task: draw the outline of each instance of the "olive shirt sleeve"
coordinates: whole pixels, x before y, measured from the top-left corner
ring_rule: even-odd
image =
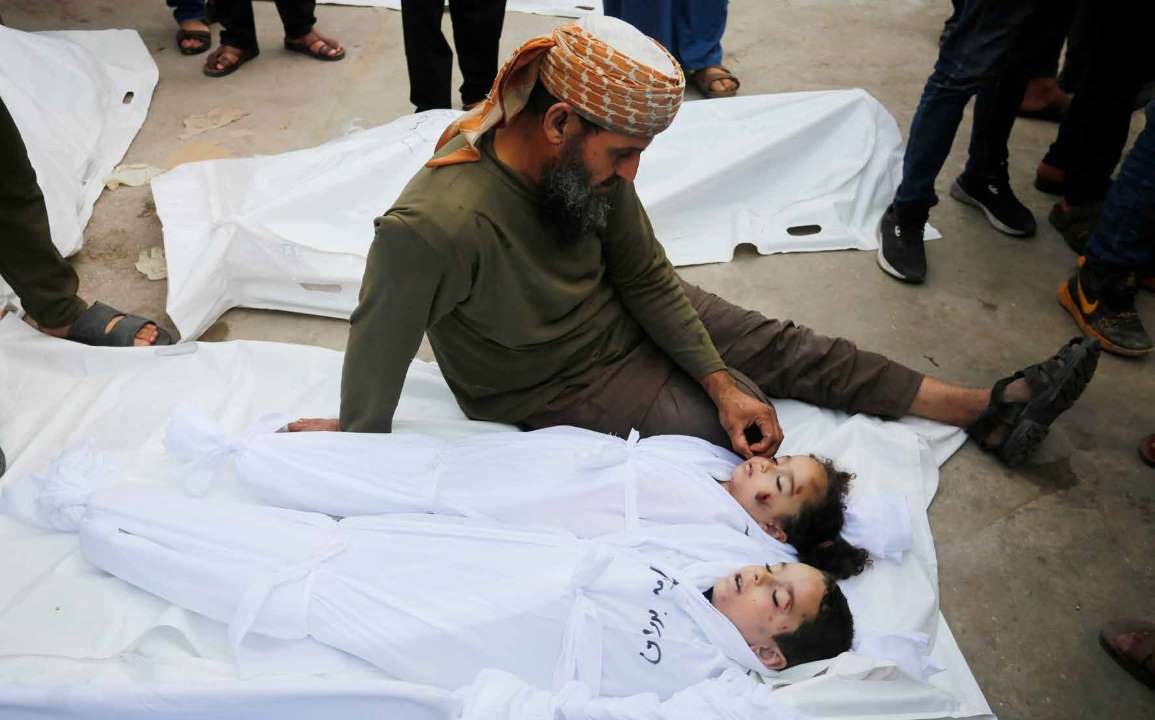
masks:
[[[369,252],[358,305],[353,313],[342,373],[340,420],[341,430],[353,432],[390,432],[393,418],[409,365],[415,356],[426,329],[452,310],[459,297],[466,295],[454,284],[462,282],[461,273],[451,272],[451,264],[403,220],[395,215],[387,215],[375,221],[376,235]]]
[[[649,220],[632,184],[623,182],[614,203],[614,211],[603,237],[603,249],[608,277],[629,313],[643,328],[654,342],[680,367],[696,381],[726,367],[708,333],[684,292],[679,279],[656,238]]]

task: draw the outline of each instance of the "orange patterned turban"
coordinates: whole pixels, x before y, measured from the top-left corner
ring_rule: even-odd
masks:
[[[430,160],[426,166],[433,167],[478,161],[477,139],[490,129],[508,122],[522,111],[538,78],[557,99],[571,104],[582,117],[609,130],[630,135],[653,136],[670,126],[682,102],[685,80],[681,68],[666,49],[625,22],[609,17],[592,15],[555,29],[551,35],[532,39],[519,48],[499,72],[487,98],[451,124],[438,141],[437,150],[459,134],[465,137],[467,145],[448,155]]]

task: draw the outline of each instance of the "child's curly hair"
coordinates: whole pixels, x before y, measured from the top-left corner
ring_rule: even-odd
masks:
[[[853,474],[839,469],[828,459],[811,455],[825,470],[828,482],[827,493],[818,502],[805,505],[797,517],[787,520],[783,527],[789,543],[796,548],[800,561],[829,573],[838,579],[844,579],[860,573],[871,563],[867,551],[850,544],[840,536],[845,520],[845,500]]]

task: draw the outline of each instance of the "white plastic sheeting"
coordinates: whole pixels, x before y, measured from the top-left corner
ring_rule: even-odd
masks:
[[[506,0],[506,11],[533,14],[566,17],[578,17],[585,14],[593,13],[602,14],[602,0]],[[395,10],[400,10],[400,0],[319,0],[320,4],[379,7]]]
[[[413,174],[430,158],[436,140],[456,112],[433,111],[407,117],[309,149],[272,156],[187,163],[152,181],[152,188],[164,230],[169,277],[168,313],[185,339],[195,339],[230,307],[245,306],[347,318],[355,306],[372,234],[372,219],[388,209]],[[861,89],[754,96],[686,103],[670,129],[658,136],[644,155],[636,185],[659,237],[674,265],[729,261],[737,244],[753,243],[761,253],[876,248],[875,228],[896,187],[901,163],[901,139],[895,121],[875,99]]]
[[[351,658],[329,663],[326,673],[238,676],[230,654],[224,626],[179,609],[93,569],[78,555],[75,535],[49,534],[0,516],[0,609],[0,716],[16,718],[283,718],[380,716],[408,720],[506,717],[546,701],[505,676],[485,675],[457,694],[388,681],[381,673]],[[178,402],[190,400],[232,432],[243,430],[267,413],[333,417],[337,412],[341,354],[312,347],[256,342],[199,343],[167,348],[92,348],[44,337],[11,316],[0,322],[0,434],[11,464],[5,480],[42,469],[63,448],[85,442],[112,455],[138,482],[171,485],[176,481],[162,446],[165,422]],[[922,684],[890,668],[856,663],[851,655],[833,672],[774,691],[813,718],[911,718],[983,716],[991,713],[943,619],[932,610],[932,617],[914,619],[933,626],[933,659],[946,670]],[[500,430],[505,426],[465,420],[434,365],[414,362],[398,410],[397,429],[448,437]],[[923,442],[914,483],[903,489],[912,510],[916,554],[931,577],[938,577],[925,509],[937,488],[938,467],[963,441],[960,431],[924,421],[884,425],[895,432],[916,431]],[[820,447],[823,438],[847,421],[847,416],[783,400],[777,404],[789,440],[801,447]],[[843,451],[869,457],[872,449],[856,445]],[[701,710],[704,695],[679,700]],[[902,586],[893,587],[890,598],[902,598]],[[712,705],[735,693],[719,692]],[[855,422],[883,423],[858,417]]]
[[[144,121],[158,77],[158,68],[135,30],[74,31],[27,33],[0,26],[0,95],[20,131],[45,198],[53,241],[64,256],[75,254],[83,244],[83,232],[106,178],[124,155]]]

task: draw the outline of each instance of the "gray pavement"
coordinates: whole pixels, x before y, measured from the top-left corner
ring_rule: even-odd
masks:
[[[1155,694],[1125,675],[1097,646],[1099,624],[1117,615],[1155,616],[1155,472],[1140,463],[1134,450],[1141,437],[1155,431],[1155,377],[1151,363],[1104,356],[1096,379],[1078,405],[1058,422],[1033,465],[1011,472],[969,444],[946,464],[931,515],[940,561],[942,609],[994,710],[1003,718],[1155,717]],[[1037,238],[1016,241],[991,229],[977,211],[952,201],[945,191],[964,163],[970,112],[938,185],[943,200],[931,217],[946,239],[928,244],[930,274],[925,287],[903,286],[878,271],[872,253],[842,252],[763,257],[742,248],[732,263],[686,268],[685,277],[742,305],[842,336],[945,379],[981,386],[1050,354],[1077,331],[1055,301],[1055,289],[1073,268],[1074,256],[1044,221],[1052,200],[1030,188],[1033,168],[1054,136],[1055,125],[1020,120],[1011,141],[1011,182],[1041,222]],[[147,121],[125,161],[163,165],[177,153],[197,157],[279,152],[316,145],[343,133],[353,123],[367,128],[409,112],[399,13],[379,9],[321,6],[319,29],[344,41],[350,53],[346,61],[328,65],[283,52],[273,4],[256,4],[264,54],[232,77],[212,80],[201,75],[203,56],[183,57],[174,49],[172,18],[160,0],[6,0],[1,9],[9,26],[29,30],[129,27],[139,30],[160,68],[161,78]],[[742,94],[862,87],[881,100],[905,131],[937,51],[936,41],[950,3],[907,0],[733,0],[725,46],[728,65],[742,78]],[[75,258],[84,294],[145,315],[163,316],[165,282],[148,280],[133,268],[140,250],[162,243],[148,188],[122,188],[102,194],[88,229],[85,249]],[[232,310],[211,329],[205,338],[277,340],[343,348],[346,322],[264,311]],[[181,119],[219,106],[244,110],[250,115],[223,129],[181,142]],[[513,14],[507,17],[503,53],[559,22],[553,18]],[[1139,313],[1155,328],[1155,298],[1140,295]]]

